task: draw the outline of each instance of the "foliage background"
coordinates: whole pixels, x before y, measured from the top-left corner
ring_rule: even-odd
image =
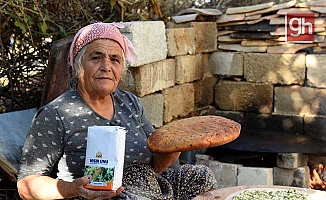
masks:
[[[73,34],[77,32],[80,28],[95,21],[108,22],[150,20],[166,20],[160,9],[159,0],[97,0],[26,0],[0,0],[0,63],[0,113],[15,111],[39,106],[42,94],[46,67],[51,46],[54,41]]]

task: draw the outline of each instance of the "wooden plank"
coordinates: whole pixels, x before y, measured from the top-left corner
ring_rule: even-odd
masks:
[[[166,23],[166,29],[179,28],[187,28],[191,27],[191,22],[179,23],[178,24],[172,21],[170,21]]]
[[[315,24],[315,27],[326,27],[326,21],[325,19],[325,23],[321,24]]]
[[[217,39],[218,42],[233,43],[239,43],[243,40],[241,39],[231,38],[230,35],[222,35],[224,36],[219,36]]]
[[[218,47],[220,49],[234,51],[245,52],[250,53],[248,52],[257,53],[263,53],[267,51],[267,46],[263,47],[265,46],[248,47],[244,47],[240,45],[242,44],[219,44]]]
[[[313,43],[314,42],[316,43],[323,42],[325,38],[325,36],[320,36],[315,34],[314,39]],[[285,42],[286,40],[285,36],[279,36],[278,38],[272,39],[270,40],[281,42]],[[291,41],[291,43],[303,43],[301,42],[297,42]]]
[[[187,14],[189,15],[173,16],[171,17],[174,22],[178,24],[178,23],[182,23],[194,21],[204,21],[204,18],[198,14]]]
[[[244,24],[246,24],[246,22],[244,21],[237,21],[239,22],[234,22],[220,23],[222,24],[217,23],[217,27],[219,28],[223,27],[232,26]]]
[[[271,19],[269,23],[271,25],[284,25],[285,23],[285,17],[281,16],[283,17],[279,17]]]
[[[276,46],[271,46],[267,48],[267,53],[286,53],[293,54],[297,53],[300,50],[311,47],[316,46],[318,45],[314,43],[308,44],[300,44],[290,43],[288,44]]]
[[[278,45],[287,44],[287,42],[281,42],[269,40],[244,40],[241,42],[241,46],[247,47],[254,46],[273,46]]]
[[[315,33],[318,35],[322,36],[326,36],[326,31],[321,32]]]
[[[249,6],[237,7],[227,8],[226,12],[224,13],[229,14],[235,14],[251,12],[272,7],[275,3],[273,2],[268,2],[270,3],[265,3]]]
[[[319,13],[326,14],[326,7],[311,7],[310,10],[314,11]]]
[[[67,62],[67,57],[70,46],[74,36],[70,36],[54,42],[50,51],[49,62],[46,71],[45,80],[42,97],[41,102],[41,107],[54,99],[65,91],[69,88],[69,79],[70,77],[69,72],[69,68]]]
[[[315,35],[314,38],[314,42],[316,43],[320,43],[325,41],[325,36],[317,35]]]
[[[280,15],[275,14],[273,15],[266,16],[259,18],[261,19],[250,21],[248,21],[247,24],[255,24],[261,22],[261,21],[270,20],[279,16]]]
[[[232,38],[241,39],[271,39],[276,38],[279,36],[274,36],[272,35],[268,32],[238,32],[230,34],[231,39]]]
[[[276,31],[270,32],[271,35],[275,35],[280,36],[285,35],[285,27],[283,26],[281,26],[277,28]],[[314,29],[314,33],[316,33],[325,31],[325,27],[315,27]],[[290,34],[289,32],[288,35]]]
[[[217,24],[222,23],[232,22],[237,21],[241,21],[245,19],[245,15],[243,14],[236,14],[232,15],[224,14],[220,16],[216,19],[216,22]]]
[[[322,47],[326,47],[326,40],[324,38],[324,41],[318,43],[318,46]]]
[[[175,15],[193,14],[197,14],[209,16],[218,16],[223,14],[220,10],[216,9],[206,8],[208,9],[191,8],[187,8],[187,9],[182,10]]]
[[[313,52],[316,53],[326,53],[326,48],[319,46],[315,46],[317,47],[313,47]]]
[[[287,9],[282,9],[277,12],[277,14],[282,15],[286,15],[290,13],[293,14],[314,14],[315,17],[318,17],[319,15],[320,14],[312,11],[308,8],[289,8]]]
[[[225,30],[243,31],[248,31],[267,32],[276,31],[277,27],[278,26],[272,25],[270,25],[268,21],[264,21],[254,24],[247,24],[232,26],[228,27],[224,27],[227,29]]]
[[[260,19],[262,15],[260,14],[256,14],[258,15],[247,16],[246,15],[244,20],[246,21],[259,20]]]
[[[269,13],[272,12],[277,11],[281,9],[284,9],[292,7],[296,4],[296,0],[292,0],[294,1],[290,1],[285,3],[273,5],[272,7],[265,9],[260,10],[253,12],[246,13],[245,15],[248,16],[259,14]]]
[[[285,25],[285,17],[281,16],[280,17],[274,18],[270,20],[270,25]],[[319,25],[323,25],[324,24],[326,20],[325,21],[325,17],[316,17],[318,18],[314,18],[314,24],[315,26]]]
[[[218,36],[226,35],[236,32],[236,31],[222,30],[218,30],[217,35]]]
[[[318,1],[312,1],[301,3],[296,4],[296,7],[325,7],[326,5],[326,1],[324,0],[320,0]]]

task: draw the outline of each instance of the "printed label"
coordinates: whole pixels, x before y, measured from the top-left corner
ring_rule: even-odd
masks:
[[[315,20],[314,14],[307,14],[289,13],[285,15],[285,41],[291,42],[304,43],[310,43],[314,42],[314,27],[315,29],[314,18]]]

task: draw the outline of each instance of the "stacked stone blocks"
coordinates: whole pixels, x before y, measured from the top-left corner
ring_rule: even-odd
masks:
[[[217,180],[219,187],[221,188],[237,186],[258,185],[264,185],[269,186],[276,185],[309,188],[309,177],[310,173],[308,165],[307,167],[308,156],[303,154],[295,153],[280,153],[277,157],[277,163],[276,167],[271,168],[261,167],[250,167],[239,164],[225,163],[214,160],[208,155],[196,155],[196,165],[203,165],[207,166],[211,168]]]
[[[137,63],[129,66],[129,73],[125,74],[119,87],[133,92],[142,99],[148,99],[152,95],[159,95],[163,96],[155,101],[155,105],[150,101],[144,100],[144,107],[156,128],[173,120],[199,114],[214,114],[213,110],[217,109],[216,114],[226,116],[228,112],[232,112],[231,119],[240,120],[243,126],[254,129],[265,130],[276,129],[275,131],[306,135],[313,138],[326,140],[326,134],[321,130],[325,130],[326,112],[326,81],[325,77],[326,68],[323,64],[326,60],[326,56],[322,54],[308,54],[304,53],[288,54],[225,52],[218,50],[216,42],[217,31],[215,22],[193,22],[182,25],[166,25],[160,21],[152,21],[148,22],[126,22],[126,27],[123,31],[134,44],[138,57]],[[160,111],[155,113],[153,106]],[[276,121],[280,126],[274,127]]]
[[[189,27],[181,28],[166,28],[163,22],[157,21],[150,22],[126,22],[126,27],[123,31],[134,44],[138,57],[138,61],[134,65],[129,64],[128,73],[123,75],[119,88],[131,91],[139,97],[150,119],[155,127],[159,127],[175,119],[192,116],[198,113],[215,114],[215,109],[211,106],[214,102],[214,87],[217,81],[217,77],[212,74],[209,59],[210,53],[216,51],[217,47],[216,41],[217,31],[215,22],[192,22]]]

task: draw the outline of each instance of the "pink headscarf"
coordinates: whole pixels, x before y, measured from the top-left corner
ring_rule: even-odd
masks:
[[[73,66],[73,62],[77,54],[84,46],[97,39],[111,39],[119,43],[123,50],[125,56],[131,63],[135,63],[137,58],[133,45],[129,39],[124,36],[126,35],[121,34],[118,28],[124,28],[125,26],[120,23],[103,23],[99,22],[99,23],[90,24],[80,29],[75,36],[71,44],[68,56],[68,63],[71,68],[71,75],[75,74],[75,70]]]

